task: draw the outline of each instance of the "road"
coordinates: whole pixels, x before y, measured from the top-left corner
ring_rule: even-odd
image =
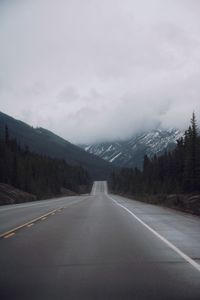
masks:
[[[77,197],[71,197],[0,207],[0,299],[30,300],[47,299],[79,300],[83,299],[122,300],[146,300],[200,299],[200,268],[199,264],[200,252],[200,222],[199,218],[164,208],[126,199],[122,197],[107,194],[106,182],[95,182],[91,194]]]

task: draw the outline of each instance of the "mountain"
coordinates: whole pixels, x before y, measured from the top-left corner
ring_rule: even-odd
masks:
[[[179,139],[183,134],[182,132],[176,129],[172,129],[166,130],[157,129],[152,131],[143,133],[136,135],[131,138],[124,141],[120,141],[100,143],[88,145],[80,145],[84,150],[116,165],[120,167],[137,167],[141,168],[143,163],[143,158],[146,153],[151,158],[155,155],[161,155],[164,151],[173,149],[175,147],[177,139]]]
[[[68,163],[72,165],[80,165],[86,169],[94,180],[106,179],[109,175],[113,167],[112,164],[96,156],[85,151],[79,147],[74,145],[50,131],[46,129],[42,128],[34,128],[23,122],[15,119],[1,112],[0,113],[0,137],[3,137],[5,134],[5,126],[7,125],[9,131],[9,135],[13,138],[15,138],[19,144],[23,147],[27,147],[31,150],[39,154],[46,155],[55,158],[64,159]]]

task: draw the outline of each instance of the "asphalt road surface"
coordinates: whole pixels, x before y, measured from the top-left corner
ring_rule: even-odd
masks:
[[[0,207],[0,299],[30,300],[35,299],[49,300],[54,299],[77,300],[81,299],[108,300],[117,299],[124,300],[128,299],[135,300],[171,300],[175,299],[186,300],[200,299],[200,268],[199,264],[200,254],[200,222],[199,218],[164,208],[146,204],[107,194],[106,182],[95,182],[91,194],[78,197],[70,197],[36,202],[32,203]]]

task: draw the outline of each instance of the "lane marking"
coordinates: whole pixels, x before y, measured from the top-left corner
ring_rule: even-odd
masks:
[[[92,196],[95,196],[96,194],[97,183],[96,180],[93,184],[92,190],[91,193]]]
[[[31,223],[27,225],[28,228],[33,226],[34,224],[35,223]]]
[[[59,209],[54,209],[54,210],[47,213],[43,215],[29,221],[25,223],[10,230],[1,234],[0,233],[0,238],[3,238],[8,235],[14,233],[20,229],[25,227],[32,223],[34,223],[42,219],[43,218],[45,218],[50,215],[54,212],[55,212]]]
[[[11,237],[16,234],[14,232],[9,234],[3,237],[6,239]]]
[[[49,212],[43,215],[29,221],[23,224],[12,229],[1,234],[0,233],[0,238],[4,238],[5,236],[10,234],[13,233],[15,234],[15,232],[22,228],[26,227],[32,223],[34,223],[40,220],[44,217],[46,217],[57,212],[62,212],[64,209],[79,203],[83,201],[88,199],[90,197],[88,196],[89,197],[85,197],[82,199],[78,200],[71,203],[67,203],[64,207],[60,207]]]
[[[44,217],[40,219],[42,220],[42,221],[47,219],[47,217]]]
[[[183,252],[173,244],[156,231],[144,222],[137,216],[134,213],[124,206],[120,204],[109,195],[107,194],[106,196],[114,202],[114,203],[122,208],[130,214],[139,222],[155,235],[157,237],[162,241],[170,248],[176,252],[178,254],[187,262],[191,265],[198,271],[200,272],[200,265],[186,254]]]
[[[28,203],[24,204],[26,203],[13,204],[5,205],[0,206],[0,213],[11,210],[19,209],[23,208],[27,208],[35,206],[43,208],[44,207],[49,206],[50,203],[54,203],[57,204],[57,202],[64,201],[65,201],[65,198],[68,198],[68,200],[72,200],[73,202],[73,197],[84,197],[82,196],[64,196],[56,199],[54,198],[46,200],[34,201],[34,204],[32,201]],[[61,203],[60,205],[65,205]]]
[[[108,190],[107,181],[104,181],[104,194],[107,195],[108,194]]]

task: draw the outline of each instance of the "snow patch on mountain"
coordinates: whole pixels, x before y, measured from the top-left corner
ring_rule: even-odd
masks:
[[[157,129],[153,131],[141,133],[134,136],[127,140],[92,144],[93,145],[80,145],[84,150],[90,153],[98,156],[121,167],[137,167],[141,168],[143,163],[143,158],[146,153],[149,157],[153,157],[156,153],[156,155],[161,155],[164,151],[173,149],[176,145],[176,141],[182,136],[183,136],[183,132],[173,128],[167,130]]]
[[[121,155],[121,152],[119,153],[111,159],[108,161],[113,162],[115,162],[113,161]]]

